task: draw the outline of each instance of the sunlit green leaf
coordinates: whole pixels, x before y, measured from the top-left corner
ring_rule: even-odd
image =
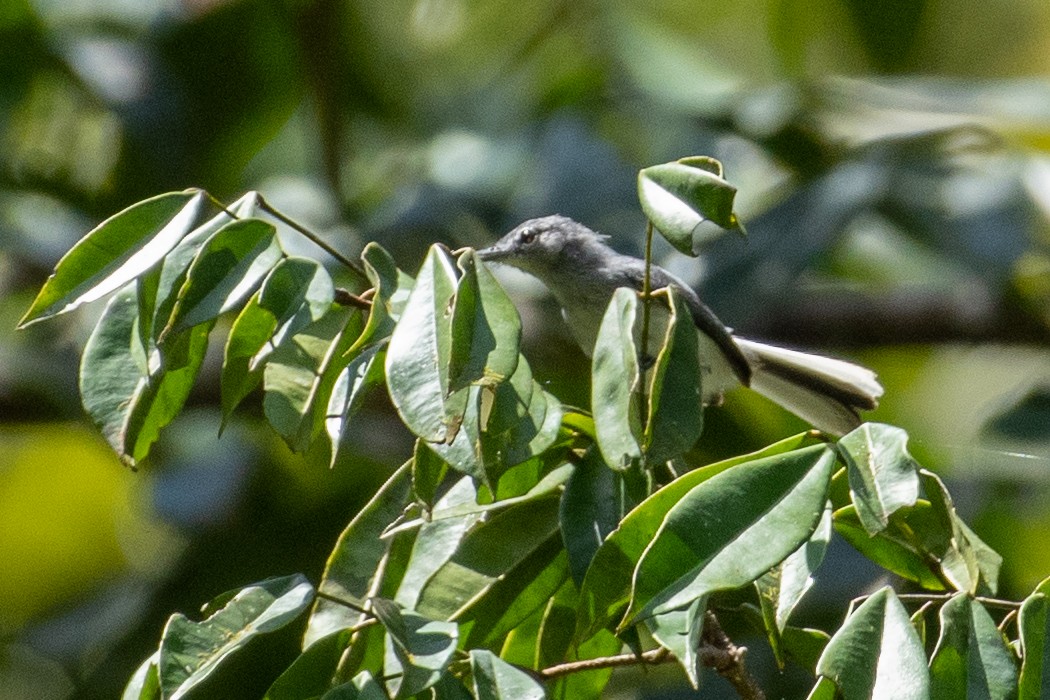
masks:
[[[467,402],[467,390],[453,392],[448,384],[448,369],[452,344],[451,309],[457,282],[455,271],[447,254],[439,247],[433,245],[421,268],[401,316],[392,334],[386,357],[387,385],[394,405],[405,424],[414,434],[430,442],[447,443],[454,439],[462,421]]]
[[[367,344],[389,337],[407,302],[410,293],[414,285],[414,280],[398,268],[388,252],[375,242],[370,242],[364,249],[361,255],[362,262],[366,273],[373,285],[374,293],[368,319],[357,343],[348,351],[354,355]]]
[[[333,389],[342,369],[349,362],[344,352],[354,342],[361,327],[361,316],[354,310],[341,309],[327,314],[296,333],[275,349],[265,366],[263,384],[265,392],[263,406],[267,420],[295,452],[305,451],[324,426]]]
[[[819,445],[738,465],[712,477],[692,489],[671,508],[655,536],[640,559],[634,573],[632,599],[622,626],[638,619],[680,608],[711,592],[739,587],[751,582],[782,561],[813,533],[823,512],[835,456],[831,447]]]
[[[992,700],[1003,700],[1017,697],[1017,672],[1012,655],[992,618],[981,604],[973,600],[961,592],[942,605],[940,612],[940,635],[929,664],[931,698],[988,698]]]
[[[402,514],[404,506],[410,495],[411,481],[411,464],[407,463],[397,470],[358,513],[341,534],[327,562],[324,574],[318,590],[331,598],[348,601],[360,607],[365,605],[369,596],[374,594],[372,588],[377,570],[388,548],[388,541],[381,538],[383,531]],[[304,638],[304,646],[309,646],[328,634],[359,623],[362,619],[361,613],[320,596],[315,604]]]
[[[638,177],[638,193],[643,211],[656,228],[676,249],[688,255],[697,255],[701,246],[721,233],[718,229],[744,232],[733,211],[733,200],[737,190],[722,177],[720,164],[716,169],[714,159],[685,158],[679,161],[649,167],[641,170]],[[703,226],[708,221],[715,226]]]
[[[18,325],[23,326],[73,309],[82,304],[100,299],[126,285],[137,277],[149,271],[169,253],[194,225],[205,201],[205,194],[198,189],[158,195],[138,203],[112,216],[90,232],[63,256]]]
[[[302,575],[267,580],[243,589],[220,610],[201,622],[194,622],[179,613],[169,619],[162,635],[158,662],[160,683],[165,699],[178,700],[213,673],[228,656],[244,646],[254,637],[277,630],[295,620],[313,601],[314,589]]]
[[[388,654],[386,672],[392,677],[389,682],[396,688],[395,698],[409,697],[431,686],[438,681],[455,652],[458,638],[458,628],[455,623],[431,620],[413,611],[401,609],[395,602],[375,597],[371,602],[373,613],[387,631],[394,657]]]
[[[581,641],[590,637],[614,618],[618,618],[629,599],[634,569],[645,549],[655,536],[668,511],[691,490],[708,479],[742,463],[783,454],[799,448],[806,440],[806,434],[800,434],[771,445],[759,451],[743,455],[688,472],[659,490],[625,516],[616,530],[608,536],[595,554],[585,576],[580,595],[581,606],[578,621],[577,640]]]
[[[499,512],[470,531],[453,557],[430,578],[422,590],[417,608],[421,613],[439,619],[455,619],[464,614],[506,574],[546,544],[558,532],[557,499],[548,497],[527,502]]]
[[[891,589],[887,587],[870,596],[846,621],[833,636],[817,664],[817,673],[834,682],[843,700],[927,700],[930,696],[930,678],[924,650],[905,609]]]
[[[674,655],[685,672],[690,684],[695,688],[699,688],[701,669],[700,651],[702,646],[701,636],[704,626],[707,608],[707,596],[701,596],[685,608],[668,611],[650,618],[646,621],[646,625],[654,638]]]
[[[222,314],[239,306],[255,291],[283,255],[273,225],[262,220],[249,218],[235,221],[225,225],[209,238],[197,253],[190,267],[167,326],[161,335],[162,341],[167,334],[216,319]]]
[[[237,406],[263,381],[263,367],[252,368],[252,361],[272,337],[277,325],[276,319],[270,311],[262,307],[256,294],[251,297],[239,313],[230,330],[225,348],[220,383],[223,421],[227,421]]]
[[[900,508],[914,505],[919,495],[918,465],[906,450],[907,433],[900,428],[878,423],[865,423],[839,440],[840,453],[847,465],[851,495],[861,522],[869,534],[874,535],[888,526],[890,515]]]
[[[470,662],[474,691],[477,700],[542,700],[547,697],[543,686],[527,674],[487,650],[473,648],[470,652]]]
[[[121,700],[161,700],[161,691],[157,664],[159,652],[155,652],[138,667],[126,686],[121,696]]]
[[[1018,620],[1022,663],[1019,680],[1019,700],[1038,700],[1050,696],[1050,616],[1050,603],[1047,598],[1050,593],[1050,579],[1046,579],[1038,585],[1033,593],[1025,599],[1020,609]]]
[[[948,545],[943,552],[936,552],[945,576],[957,589],[977,593],[988,593],[993,594],[997,591],[999,570],[1002,564],[1002,557],[981,540],[962,520],[955,509],[953,501],[946,487],[939,477],[929,471],[921,470],[920,474],[926,495],[940,523],[940,529],[948,540]]]
[[[325,428],[331,444],[331,458],[330,463],[334,466],[339,456],[342,439],[347,423],[363,403],[365,396],[374,388],[383,383],[384,364],[386,348],[385,342],[379,341],[375,344],[364,348],[357,354],[349,353],[353,358],[339,373],[332,388],[325,417]]]
[[[448,385],[451,392],[474,383],[494,385],[506,380],[513,374],[518,362],[521,325],[516,309],[504,290],[484,265],[479,265],[472,251],[468,250],[457,260],[461,273],[453,305],[451,323],[452,341],[448,369]]]

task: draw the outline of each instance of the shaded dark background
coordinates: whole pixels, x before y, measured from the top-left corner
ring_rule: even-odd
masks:
[[[410,442],[381,395],[353,424],[352,447],[332,470],[326,454],[294,456],[260,424],[257,401],[217,440],[217,355],[210,359],[185,414],[164,434],[151,464],[134,474],[121,467],[81,412],[76,384],[78,355],[100,308],[90,308],[20,333],[13,327],[60,255],[99,220],[146,196],[197,185],[228,201],[251,188],[349,254],[378,239],[410,273],[431,241],[480,246],[525,218],[559,212],[611,235],[619,249],[639,251],[643,225],[634,190],[638,168],[695,153],[722,159],[751,238],[719,240],[699,262],[660,250],[662,262],[697,285],[709,305],[741,333],[855,359],[879,371],[888,393],[875,418],[907,428],[917,458],[946,477],[963,514],[1005,557],[1001,595],[1021,598],[1050,571],[1050,333],[1050,4],[1035,2],[838,0],[714,2],[423,0],[4,0],[0,5],[0,291],[0,473],[0,698],[112,698],[155,646],[168,613],[190,613],[219,592],[273,575],[302,571],[317,581],[336,535],[387,474],[410,454]],[[587,404],[587,367],[540,288],[509,271],[502,277],[523,311],[527,354],[538,376],[565,402]],[[762,399],[739,392],[709,415],[702,449],[708,458],[744,452],[803,427]],[[847,600],[877,584],[879,572],[838,543],[802,615],[803,621],[836,626]],[[690,697],[670,675],[619,676],[620,697],[635,697],[634,683],[649,684],[651,697]],[[756,665],[771,687],[797,693],[798,674],[776,677],[759,642],[751,640]],[[289,246],[311,255],[324,255],[289,234]]]

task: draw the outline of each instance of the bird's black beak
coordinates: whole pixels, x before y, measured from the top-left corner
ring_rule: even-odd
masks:
[[[510,251],[503,247],[498,243],[491,246],[477,250],[475,254],[477,258],[487,262],[498,262],[507,257]]]

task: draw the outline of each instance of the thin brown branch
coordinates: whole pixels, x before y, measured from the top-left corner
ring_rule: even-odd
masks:
[[[764,693],[745,667],[744,659],[747,651],[746,647],[736,646],[725,633],[714,613],[708,611],[706,614],[700,651],[700,661],[706,666],[713,669],[729,682],[743,700],[765,700]]]
[[[639,654],[624,654],[615,656],[594,658],[560,664],[540,670],[539,674],[542,678],[547,679],[584,671],[634,665],[656,665],[673,659],[668,650],[662,647]]]
[[[356,295],[343,288],[335,288],[334,302],[338,304],[367,310],[371,308],[372,303],[366,294]]]

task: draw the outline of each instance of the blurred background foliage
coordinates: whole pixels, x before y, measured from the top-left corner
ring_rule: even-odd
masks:
[[[136,474],[123,469],[82,415],[76,384],[78,356],[98,307],[16,334],[14,324],[60,255],[99,220],[137,200],[164,191],[200,186],[228,200],[251,188],[349,254],[378,239],[410,273],[431,241],[481,246],[524,218],[562,212],[610,235],[618,248],[638,252],[644,223],[634,194],[636,169],[693,153],[722,159],[751,238],[719,240],[699,262],[660,250],[661,262],[695,284],[722,319],[746,335],[854,358],[878,370],[888,391],[876,418],[908,429],[917,458],[946,477],[963,513],[1005,557],[1002,595],[1021,598],[1050,568],[1050,236],[1050,4],[1033,0],[746,0],[740,2],[549,0],[4,0],[0,5],[0,291],[0,508],[0,698],[114,698],[173,610],[191,613],[216,593],[272,575],[303,571],[316,580],[338,532],[393,467],[410,454],[409,438],[381,396],[357,419],[341,462],[329,471],[326,455],[293,456],[247,412],[218,440],[217,356],[210,358],[189,410],[163,437],[152,464]],[[586,405],[588,371],[542,289],[525,277],[502,271],[525,319],[527,353],[539,379],[566,402]],[[697,460],[741,453],[804,427],[757,396],[739,391],[709,415]],[[820,578],[802,617],[814,624],[842,619],[843,602],[872,588],[879,573],[858,557],[850,580]],[[649,697],[674,697],[658,673],[645,677]],[[626,672],[619,696],[633,698],[635,677]],[[847,561],[853,554],[841,542],[830,555]],[[323,255],[295,240],[296,251]]]

